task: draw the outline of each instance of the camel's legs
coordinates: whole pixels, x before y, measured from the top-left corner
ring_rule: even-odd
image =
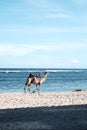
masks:
[[[37,89],[39,96],[40,94],[40,85],[36,85],[36,89]]]
[[[31,95],[30,86],[31,85],[28,85],[28,89]]]
[[[31,78],[29,78],[27,82],[28,89],[31,94],[30,90]]]
[[[27,86],[25,84],[24,88],[24,92],[26,95],[26,88]]]

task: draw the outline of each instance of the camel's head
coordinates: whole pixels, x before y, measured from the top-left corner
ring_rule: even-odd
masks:
[[[44,75],[47,76],[48,76],[48,72],[45,72]]]

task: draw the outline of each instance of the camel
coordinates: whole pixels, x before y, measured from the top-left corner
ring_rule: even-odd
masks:
[[[40,93],[40,85],[47,79],[48,73],[49,72],[45,72],[44,75],[44,77],[39,76],[41,75],[35,74],[31,74],[30,72],[30,75],[29,75],[25,84],[24,91],[26,95],[26,88],[27,86],[29,91],[31,94],[30,90],[30,86],[31,84],[35,84],[36,86],[36,88],[39,95]]]

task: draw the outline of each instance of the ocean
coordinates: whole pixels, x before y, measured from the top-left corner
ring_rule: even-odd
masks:
[[[1,68],[0,71],[0,92],[24,92],[24,88],[26,80],[30,73],[32,73],[39,72],[41,75],[42,78],[44,76],[44,72],[49,72],[48,76],[45,82],[41,85],[40,90],[40,92],[62,92],[73,91],[79,89],[83,89],[83,90],[87,89],[87,69],[64,69],[44,68],[43,69],[39,68],[35,69],[37,68]],[[31,91],[35,91],[36,90],[36,86],[32,84],[31,85]]]

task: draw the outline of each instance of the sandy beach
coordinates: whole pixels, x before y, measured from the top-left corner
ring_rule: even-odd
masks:
[[[87,130],[87,91],[79,91],[75,92],[57,92],[41,93],[39,96],[37,93],[33,93],[31,94],[27,93],[26,95],[23,93],[0,93],[0,130],[26,130],[33,129],[31,130],[44,129],[50,129],[55,130],[53,129],[62,130]]]

